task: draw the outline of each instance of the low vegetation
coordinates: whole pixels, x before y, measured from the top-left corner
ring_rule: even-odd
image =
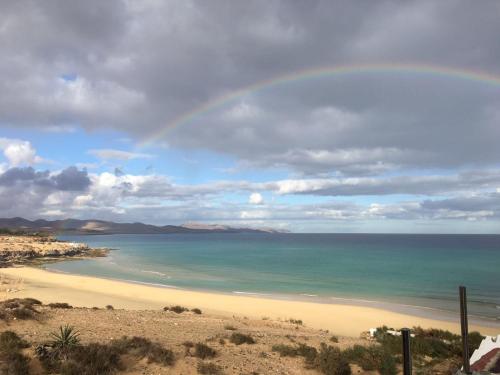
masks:
[[[192,310],[191,308],[191,312],[195,313],[193,314],[201,315],[202,313],[201,309],[197,308],[193,308]]]
[[[52,334],[53,341],[36,347],[34,352],[48,373],[59,373],[63,375],[104,375],[113,373],[124,368],[121,356],[126,355],[134,357],[138,360],[145,358],[148,363],[156,363],[166,366],[172,366],[176,360],[172,351],[143,337],[122,337],[121,339],[113,340],[107,344],[91,343],[83,345],[79,339],[78,333],[72,326],[64,326]]]
[[[170,311],[174,312],[178,314],[189,311],[189,309],[178,305],[174,306],[168,307],[164,307],[163,310],[166,311]]]
[[[451,365],[450,372],[456,370],[456,363],[459,363],[462,351],[461,346],[461,337],[448,331],[437,329],[424,329],[420,327],[413,327],[412,332],[411,344],[414,369],[423,372],[430,370],[438,364],[447,362]],[[390,335],[390,328],[384,326],[377,329],[375,336],[377,342],[383,349],[383,362],[388,362],[388,357],[400,359],[401,351],[401,337]],[[469,332],[469,352],[471,353],[478,348],[481,342],[484,337],[477,332]]]
[[[6,300],[0,303],[0,320],[8,321],[16,319],[24,320],[35,319],[39,313],[35,307],[41,305],[41,302],[35,299],[31,298],[15,298]]]
[[[29,373],[29,358],[21,353],[22,349],[29,347],[29,344],[18,336],[15,332],[9,331],[5,331],[0,334],[0,374],[17,375],[24,375]]]
[[[216,350],[203,343],[196,343],[194,346],[194,351],[195,349],[194,356],[201,359],[214,358],[217,354]]]
[[[234,332],[230,337],[230,342],[236,344],[236,345],[247,344],[255,344],[255,340],[249,335],[236,332]]]
[[[221,367],[215,364],[202,362],[200,361],[198,364],[197,369],[198,373],[204,375],[222,375],[223,373]]]
[[[303,325],[303,321],[299,319],[289,319],[288,322],[292,324],[299,325]]]
[[[62,303],[58,302],[56,303],[50,303],[47,305],[51,308],[58,309],[71,309],[74,307],[67,303]]]
[[[66,325],[51,334],[51,340],[27,350],[31,345],[12,331],[0,332],[0,374],[29,374],[30,356],[36,355],[46,373],[55,373],[63,375],[81,375],[113,374],[126,369],[133,363],[154,363],[164,366],[171,366],[176,362],[174,353],[160,344],[143,337],[124,337],[104,343],[81,343],[80,334],[74,327]],[[286,335],[290,341],[283,343],[272,345],[271,350],[281,357],[303,358],[305,368],[312,369],[327,375],[350,375],[352,365],[357,365],[364,371],[384,375],[397,375],[401,368],[401,339],[394,330],[384,326],[377,329],[372,342],[367,342],[341,350],[338,337],[323,334],[328,344],[323,343],[312,346],[300,343],[301,339],[297,336]],[[459,366],[461,354],[461,337],[448,331],[413,327],[411,342],[414,374],[431,375],[455,373]],[[222,374],[222,368],[211,360],[227,350],[241,350],[225,346],[226,340],[235,345],[256,344],[255,339],[250,334],[237,331],[236,327],[228,324],[223,326],[227,333],[215,335],[203,342],[186,341],[182,344],[185,348],[185,356],[198,358],[197,371],[201,374]],[[2,320],[27,319],[35,318],[46,309],[38,300],[30,298],[15,298],[0,302],[0,315]],[[471,354],[479,345],[483,338],[478,332],[471,332],[469,336]],[[165,309],[180,314],[187,311],[197,314],[202,313],[179,306],[173,306]],[[72,308],[67,303],[54,303],[47,306],[54,308]],[[260,357],[267,358],[271,355],[263,351]],[[251,352],[251,347],[243,350]]]

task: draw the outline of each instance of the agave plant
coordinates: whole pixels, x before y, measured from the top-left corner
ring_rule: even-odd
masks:
[[[67,325],[59,327],[59,332],[51,333],[52,338],[53,336],[52,347],[59,349],[69,349],[75,346],[79,345],[80,340],[79,339],[79,332],[75,330],[72,326]]]

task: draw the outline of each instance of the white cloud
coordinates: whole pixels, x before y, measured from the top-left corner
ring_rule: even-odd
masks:
[[[123,160],[142,159],[146,159],[153,158],[154,155],[143,153],[139,153],[120,150],[112,149],[90,149],[88,153],[101,159],[108,160]]]
[[[258,205],[263,204],[264,200],[261,194],[259,193],[251,193],[249,197],[249,203],[252,204]]]
[[[10,166],[14,167],[22,165],[33,165],[37,163],[41,163],[43,159],[37,155],[36,150],[29,141],[27,141],[16,139],[4,138],[0,138],[0,149],[2,149],[5,156]]]

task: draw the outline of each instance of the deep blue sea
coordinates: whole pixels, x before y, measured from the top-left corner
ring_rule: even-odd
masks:
[[[49,269],[72,273],[163,285],[187,289],[209,290],[227,293],[254,293],[277,298],[311,299],[323,302],[334,302],[344,299],[363,301],[376,301],[425,307],[449,311],[457,311],[458,285],[467,285],[470,314],[500,321],[500,236],[490,235],[314,234],[214,234],[119,235],[63,236],[65,240],[86,242],[91,246],[118,249],[111,252],[109,257],[90,260],[67,261],[48,265]]]

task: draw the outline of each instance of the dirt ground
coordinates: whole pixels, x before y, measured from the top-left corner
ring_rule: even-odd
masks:
[[[271,350],[272,345],[302,343],[317,347],[323,342],[343,348],[356,344],[367,344],[368,340],[339,337],[339,343],[333,344],[330,340],[334,332],[320,331],[287,322],[269,320],[265,318],[258,320],[243,318],[231,318],[186,312],[179,314],[169,311],[135,311],[80,308],[68,309],[53,309],[45,306],[37,308],[42,312],[37,320],[1,322],[0,331],[13,330],[33,345],[25,351],[32,357],[34,346],[51,340],[50,334],[65,324],[73,326],[79,331],[82,343],[96,342],[105,343],[123,336],[141,336],[160,343],[175,352],[176,364],[172,367],[163,367],[143,361],[130,363],[130,367],[122,374],[197,374],[197,365],[200,360],[187,353],[183,343],[187,341],[205,343],[217,351],[217,356],[210,361],[220,366],[225,374],[318,374],[315,370],[304,369],[304,360],[300,358],[281,357]],[[247,344],[237,345],[229,342],[228,338],[234,332],[250,334],[257,343],[252,345]],[[39,366],[34,360],[31,368],[35,374]],[[370,373],[354,369],[353,374]],[[226,328],[236,328],[235,332]]]

